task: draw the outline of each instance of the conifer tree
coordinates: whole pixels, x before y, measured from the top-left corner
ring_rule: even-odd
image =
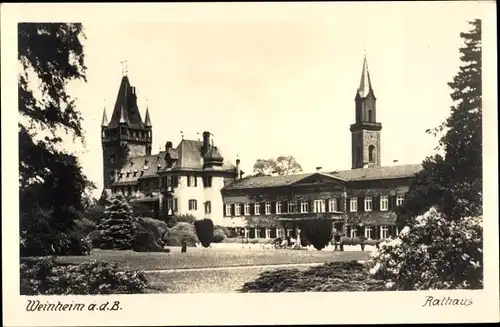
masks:
[[[136,228],[134,224],[133,212],[131,207],[123,196],[120,194],[110,199],[110,204],[106,209],[104,216],[98,228],[101,230],[101,249],[111,249],[126,250],[132,248],[133,240],[136,234]]]
[[[482,215],[482,186],[483,182],[482,169],[482,62],[481,35],[481,20],[477,19],[470,22],[472,29],[468,32],[460,34],[464,41],[464,46],[459,50],[462,63],[457,74],[448,85],[452,88],[451,97],[455,104],[451,108],[451,113],[447,120],[436,128],[426,130],[429,134],[441,135],[437,149],[443,150],[444,155],[437,154],[426,159],[423,164],[424,170],[420,172],[412,182],[408,196],[399,218],[399,224],[404,225],[408,219],[424,212],[434,205],[438,205],[443,213],[450,219],[458,219],[465,216]]]

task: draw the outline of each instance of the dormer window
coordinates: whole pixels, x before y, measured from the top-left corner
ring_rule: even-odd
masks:
[[[120,173],[119,176],[119,178],[123,178],[123,173]]]
[[[141,170],[141,172],[140,176],[143,176],[144,174],[144,170]]]
[[[134,177],[138,176],[137,175],[137,171],[134,171],[133,174]]]
[[[127,179],[130,175],[130,171],[129,170],[126,174]]]

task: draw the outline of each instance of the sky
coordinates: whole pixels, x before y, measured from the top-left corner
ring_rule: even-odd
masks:
[[[157,153],[168,140],[178,145],[182,130],[186,139],[199,139],[203,131],[209,131],[226,159],[233,161],[239,156],[244,172],[251,173],[254,162],[260,158],[275,158],[281,155],[293,155],[307,173],[320,165],[324,170],[351,169],[351,143],[349,127],[354,121],[354,98],[360,81],[363,59],[366,53],[373,88],[377,99],[377,120],[382,123],[381,140],[381,165],[419,163],[434,151],[438,139],[424,133],[426,129],[439,125],[449,114],[452,102],[448,85],[460,66],[458,49],[464,44],[459,32],[470,30],[467,21],[476,18],[473,14],[474,3],[451,3],[439,5],[384,3],[313,5],[278,11],[272,10],[237,16],[230,9],[186,19],[180,14],[175,18],[147,22],[91,20],[83,22],[87,39],[83,41],[88,82],[71,83],[69,89],[84,117],[86,149],[68,140],[66,147],[79,156],[85,173],[98,186],[97,195],[102,191],[102,150],[100,140],[100,126],[104,107],[110,119],[122,75],[121,61],[126,60],[129,80],[136,89],[139,107],[143,118],[148,105],[153,127],[153,152]]]

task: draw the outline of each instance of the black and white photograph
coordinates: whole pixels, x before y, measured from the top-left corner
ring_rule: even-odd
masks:
[[[383,317],[384,296],[391,297],[390,304],[405,303],[404,296],[416,296],[404,310],[425,320],[425,310],[450,322],[483,309],[485,322],[498,320],[498,209],[495,3],[485,1],[453,2],[329,2],[267,3],[75,4],[2,5],[2,21],[10,13],[10,20],[2,23],[2,203],[9,205],[2,212],[4,285],[17,300],[10,302],[9,325],[41,324],[34,317],[44,313],[52,326],[69,323],[61,315],[84,317],[90,326],[106,315],[108,324],[148,324],[135,315],[174,315],[154,322],[162,324],[253,324],[265,321],[249,316],[282,312],[285,317],[303,309],[333,306],[334,311],[353,310],[321,319],[321,323],[358,322],[359,316]],[[311,318],[271,317],[268,323],[317,323]],[[218,318],[195,318],[201,308]],[[352,296],[349,307],[341,303],[341,296]],[[7,282],[6,275],[17,276]]]

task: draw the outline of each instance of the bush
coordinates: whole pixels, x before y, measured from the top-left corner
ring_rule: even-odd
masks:
[[[331,220],[323,219],[313,219],[309,220],[306,220],[302,222],[301,226],[303,237],[307,239],[317,250],[321,250],[331,241],[333,228]]]
[[[132,213],[132,209],[123,196],[120,194],[111,199],[111,203],[105,212],[105,216],[98,228],[102,231],[101,238],[101,249],[113,249],[124,250],[131,249],[134,236],[136,232],[133,222]]]
[[[168,227],[170,227],[170,228],[182,222],[182,223],[186,223],[195,224],[193,223],[197,220],[196,219],[193,215],[187,214],[183,214],[185,215],[176,215],[169,219],[167,222]]]
[[[57,265],[53,258],[43,258],[32,261],[22,262],[20,266],[20,291],[21,295],[71,295],[108,294],[133,294],[142,293],[146,286],[147,281],[143,272],[133,271],[119,271],[116,264],[112,264],[101,261],[93,261],[76,265]]]
[[[447,220],[444,216],[433,207],[423,215],[416,217],[414,227],[405,227],[394,241],[381,243],[379,252],[374,253],[373,267],[371,271],[372,275],[379,279],[387,281],[391,289],[398,290],[462,289],[483,289],[483,264],[482,217],[468,217],[452,221]]]
[[[91,232],[90,232],[87,237],[90,239],[91,244],[93,248],[100,248],[101,244],[102,232],[101,230],[95,230]]]
[[[256,280],[245,283],[238,292],[340,292],[363,291],[378,291],[385,290],[384,282],[370,278],[368,270],[364,265],[355,261],[348,262],[333,262],[304,270],[294,269],[281,269],[262,272]]]
[[[198,220],[194,223],[196,234],[201,243],[203,247],[209,247],[213,237],[214,233],[214,227],[213,223],[211,219],[205,219],[201,220]]]
[[[97,206],[92,206],[87,209],[83,212],[83,217],[91,221],[97,225],[99,224],[104,216],[104,213],[106,209],[105,206],[101,205],[95,205]]]
[[[197,243],[199,243],[198,237],[197,237],[194,225],[184,222],[180,222],[173,227],[167,231],[166,236],[167,240],[166,242],[167,246],[181,246],[183,241],[185,241],[189,247],[195,247]]]
[[[159,244],[163,247],[165,244],[165,239],[168,228],[166,223],[160,220],[155,219],[146,217],[142,218],[138,218],[137,222],[147,231],[152,234],[155,243]]]
[[[217,225],[216,227],[215,225],[214,234],[216,229],[222,230],[221,231],[224,233],[227,238],[232,237],[233,237],[237,236],[235,232],[233,232],[228,228],[224,226]]]
[[[86,218],[82,218],[82,219],[75,220],[75,224],[78,230],[82,232],[82,233],[86,235],[95,230],[96,230],[97,226],[94,222]]]
[[[221,229],[217,228],[215,229],[214,230],[212,240],[213,243],[220,243],[224,241],[227,237],[226,235]]]
[[[132,246],[133,250],[137,252],[170,252],[170,249],[164,249],[163,246],[157,243],[153,234],[148,231],[144,230],[140,230],[135,236]]]
[[[345,245],[353,245],[351,246],[360,245],[361,243],[361,237],[350,238],[348,237],[342,237],[341,239],[341,243],[342,243]],[[364,244],[367,245],[375,246],[378,244],[380,244],[381,240],[369,239],[364,238]]]

